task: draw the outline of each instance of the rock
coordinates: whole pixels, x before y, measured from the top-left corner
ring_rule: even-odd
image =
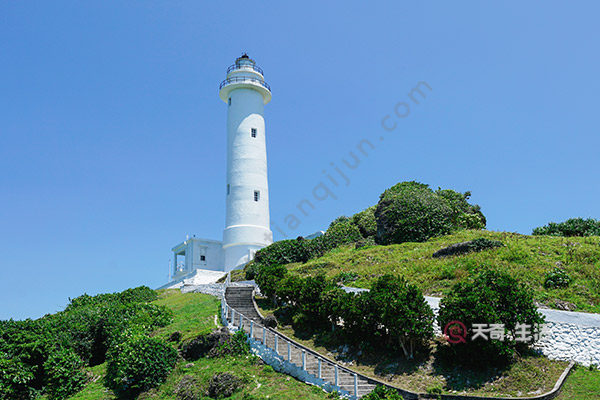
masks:
[[[437,258],[447,256],[466,254],[472,252],[476,252],[497,247],[504,246],[501,242],[487,239],[483,238],[479,238],[474,240],[470,241],[453,244],[447,247],[441,249],[433,253],[432,257]]]
[[[559,300],[555,300],[555,304],[556,308],[561,310],[568,311],[572,311],[576,309],[577,308],[576,305],[567,301]]]

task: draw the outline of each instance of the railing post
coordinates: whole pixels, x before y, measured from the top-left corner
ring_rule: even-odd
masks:
[[[276,354],[278,354],[278,336],[279,335],[275,334],[274,341],[274,349]]]
[[[322,379],[322,360],[319,356],[318,361],[318,378],[321,379]]]
[[[250,324],[250,338],[253,339],[253,333],[254,321],[251,321]]]
[[[338,386],[338,367],[337,363],[334,367],[334,373],[335,377],[334,378],[335,380],[334,385],[337,386]]]
[[[263,336],[262,341],[263,341],[263,345],[267,347],[268,347],[266,341],[266,329],[263,325],[263,333],[262,331]]]
[[[239,329],[242,330],[243,328],[243,316],[240,312],[239,314]]]
[[[291,361],[291,344],[288,340],[287,343],[287,357],[288,361],[292,362]]]
[[[358,398],[358,378],[356,373],[353,374],[354,380],[354,395],[357,400]]]
[[[303,348],[301,353],[302,359],[302,370],[306,370],[306,352]]]

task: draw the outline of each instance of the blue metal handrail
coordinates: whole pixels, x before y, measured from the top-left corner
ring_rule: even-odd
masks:
[[[234,70],[241,69],[245,67],[248,67],[256,71],[262,75],[264,75],[263,70],[259,67],[255,65],[251,64],[234,64],[227,68],[227,73],[229,73]]]
[[[219,89],[223,88],[225,85],[236,82],[253,82],[257,83],[262,86],[271,91],[271,89],[269,85],[264,81],[256,78],[246,77],[234,77],[226,79],[220,83]]]

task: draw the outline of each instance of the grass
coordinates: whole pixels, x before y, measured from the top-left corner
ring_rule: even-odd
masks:
[[[582,367],[576,367],[571,373],[567,379],[561,391],[556,400],[589,400],[596,400],[600,399],[600,371],[596,369],[592,370]]]
[[[327,399],[327,394],[318,388],[309,386],[286,375],[274,372],[272,368],[262,364],[256,356],[229,356],[221,358],[202,358],[194,362],[180,360],[163,385],[142,394],[137,399],[176,400],[175,390],[184,375],[194,376],[201,387],[206,387],[213,374],[221,372],[230,372],[244,380],[244,387],[228,399],[241,400],[243,396],[256,395],[255,399],[263,399],[267,396],[273,399],[289,400],[304,399],[312,400]],[[182,294],[177,290],[164,290],[159,292],[159,299],[154,303],[168,306],[174,313],[174,321],[169,326],[159,329],[152,334],[157,337],[166,338],[176,331],[182,332],[182,341],[213,331],[217,326],[214,321],[219,311],[220,301],[215,297],[197,293]],[[106,363],[88,369],[90,380],[83,390],[67,400],[117,400],[112,392],[104,387],[104,378],[106,371]],[[47,396],[41,396],[39,400],[47,400]]]
[[[220,300],[216,297],[199,293],[190,293],[183,295],[179,290],[172,289],[159,291],[159,299],[153,303],[166,306],[172,310],[174,314],[173,323],[154,332],[154,336],[157,336],[166,339],[174,332],[179,331],[182,335],[182,340],[186,340],[199,335],[211,332],[218,326],[218,317],[220,305]]]
[[[536,301],[541,305],[551,308],[560,308],[562,302],[569,302],[579,311],[600,312],[600,237],[569,237],[531,236],[514,233],[467,230],[419,243],[407,243],[385,246],[370,246],[357,249],[352,246],[343,246],[329,252],[323,256],[304,263],[295,263],[287,265],[290,271],[304,276],[322,273],[331,278],[341,273],[356,273],[359,279],[347,284],[356,287],[369,288],[373,280],[386,273],[402,275],[422,289],[425,295],[442,296],[455,284],[479,268],[497,268],[508,272],[531,286],[534,291]],[[449,245],[482,237],[503,242],[505,247],[458,256],[432,258],[434,252]],[[557,266],[563,268],[573,279],[567,288],[547,289],[543,286],[546,274]]]
[[[428,389],[436,387],[442,389],[444,393],[456,393],[469,395],[506,396],[524,396],[530,393],[544,393],[550,391],[568,364],[567,362],[555,361],[533,354],[524,356],[505,369],[488,368],[483,370],[471,371],[460,368],[450,368],[441,363],[436,353],[437,343],[431,342],[430,354],[417,356],[415,360],[407,360],[399,353],[391,353],[385,349],[358,352],[353,350],[345,354],[338,353],[341,345],[330,333],[317,333],[299,332],[289,325],[277,327],[277,330],[320,353],[347,364],[349,368],[401,388],[415,392],[426,393]],[[273,312],[267,299],[256,299],[262,314],[267,315]]]

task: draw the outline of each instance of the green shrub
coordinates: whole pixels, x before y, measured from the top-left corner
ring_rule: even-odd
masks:
[[[435,192],[427,185],[412,181],[399,183],[383,192],[375,212],[377,227],[377,243],[382,244],[388,244],[408,242],[420,242],[428,240],[429,238],[447,234],[457,229],[470,228],[485,228],[485,219],[478,206],[469,204],[466,200],[471,196],[469,192],[463,194],[448,190],[439,190]]]
[[[331,326],[331,330],[333,331],[337,325],[338,321],[343,317],[345,308],[349,302],[353,301],[354,295],[346,292],[340,288],[332,288],[322,292],[319,300],[322,313],[329,322]]]
[[[324,311],[321,296],[325,291],[333,289],[333,284],[326,279],[324,275],[316,275],[318,276],[304,278],[297,305],[301,312],[307,316],[310,322],[309,327],[317,327],[328,321],[328,317]]]
[[[346,216],[340,216],[335,219],[330,223],[329,228],[339,223],[343,223],[352,222],[351,218],[350,218]]]
[[[106,385],[115,392],[118,397],[131,398],[140,393],[163,383],[177,361],[177,351],[162,340],[151,338],[140,332],[126,331],[120,339],[120,343],[111,347],[107,357]]]
[[[377,225],[375,215],[376,206],[373,206],[353,215],[351,219],[353,223],[357,226],[363,238],[374,237],[377,232]]]
[[[567,287],[570,283],[572,279],[564,269],[556,267],[545,275],[544,287],[547,289],[560,288]]]
[[[533,230],[532,235],[538,235],[565,236],[567,237],[576,236],[600,236],[600,220],[596,220],[591,218],[586,219],[580,218],[572,218],[560,223],[551,222],[543,227],[538,227]]]
[[[306,262],[311,256],[306,244],[311,242],[310,240],[298,239],[292,240],[283,240],[275,242],[268,246],[257,251],[254,260],[257,263],[264,265],[282,265],[295,262]]]
[[[256,262],[252,261],[245,265],[243,271],[244,269],[245,279],[248,280],[254,280],[256,277],[258,273],[260,266],[261,265]]]
[[[441,300],[438,318],[439,324],[442,330],[450,321],[460,321],[467,327],[465,343],[459,343],[449,346],[445,355],[455,362],[477,366],[499,365],[508,363],[518,349],[532,345],[537,339],[534,332],[544,320],[543,316],[539,314],[533,300],[533,292],[527,287],[506,273],[494,271],[482,271],[465,281],[458,282],[446,296]],[[503,324],[505,336],[503,341],[498,339],[488,340],[478,336],[474,341],[474,324]],[[519,342],[515,339],[519,337],[517,330],[518,324],[526,324],[533,328],[530,336],[527,341]]]
[[[331,225],[323,235],[308,242],[311,243],[312,253],[321,255],[325,252],[341,245],[355,242],[363,238],[358,227],[348,220]],[[322,248],[312,245],[312,243],[318,243],[320,240],[322,243]],[[319,252],[324,249],[323,253]]]
[[[278,282],[276,289],[276,297],[279,301],[294,307],[299,300],[302,289],[304,282],[302,278],[296,275],[290,275],[288,274]]]
[[[281,265],[272,265],[266,264],[260,266],[257,276],[255,278],[256,283],[259,287],[262,294],[267,297],[272,299],[274,302],[276,299],[276,293],[279,283],[287,274],[287,270],[285,266]]]
[[[403,400],[403,397],[399,394],[397,390],[383,385],[378,385],[373,391],[366,395],[361,398],[364,400]]]
[[[230,341],[221,346],[220,351],[220,355],[226,355],[224,354],[233,355],[250,355],[250,346],[247,334],[242,330],[241,330],[234,333],[231,337]]]
[[[78,355],[73,350],[62,348],[51,352],[44,366],[47,377],[46,391],[50,400],[58,400],[65,399],[74,394],[83,388],[88,379],[87,375],[83,369],[84,363]]]
[[[369,292],[365,292],[360,295],[364,297],[368,303],[367,311],[375,315],[362,315],[366,320],[370,320],[377,324],[376,329],[382,331],[382,335],[388,336],[395,347],[401,349],[407,358],[413,358],[415,349],[422,349],[433,336],[433,330],[434,314],[420,290],[414,285],[409,284],[404,278],[392,275],[384,275],[375,282]]]
[[[65,310],[66,311],[80,307],[117,302],[125,304],[132,303],[141,303],[155,301],[158,297],[157,292],[146,286],[140,286],[140,287],[128,289],[122,292],[103,294],[92,296],[85,294],[71,300]]]
[[[479,207],[481,206],[469,204],[467,200],[471,197],[471,192],[460,193],[449,189],[438,189],[435,193],[446,200],[448,204],[453,210],[453,214],[454,218],[453,223],[456,227],[467,229],[483,229],[486,225],[486,219]]]
[[[17,359],[9,358],[4,354],[0,353],[0,398],[4,399],[25,400],[33,399],[37,396],[37,392],[33,385],[35,378],[33,367],[26,365]]]

